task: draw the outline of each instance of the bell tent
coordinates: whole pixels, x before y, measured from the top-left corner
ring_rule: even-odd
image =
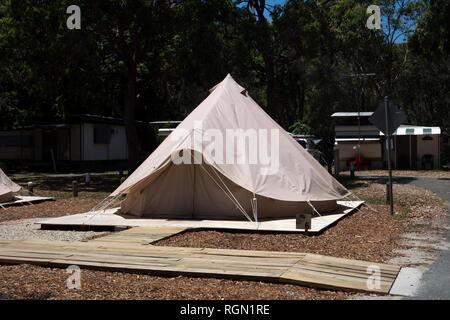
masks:
[[[21,187],[9,179],[4,172],[0,168],[0,203],[4,203],[9,202],[14,200],[14,192],[18,192],[21,188]]]
[[[351,193],[329,174],[317,161],[262,109],[229,74],[224,80],[210,90],[209,96],[182,121],[177,127],[140,166],[110,195],[114,198],[125,195],[124,199],[121,203],[121,213],[142,217],[162,218],[245,219],[252,221],[275,218],[293,218],[297,213],[326,212],[337,208],[337,201],[347,196]]]

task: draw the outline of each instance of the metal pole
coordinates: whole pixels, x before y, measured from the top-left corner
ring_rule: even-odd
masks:
[[[410,134],[409,139],[409,168],[410,170],[414,169],[412,167],[412,139]]]
[[[391,158],[391,135],[389,132],[389,122],[388,115],[389,101],[387,95],[385,98],[385,114],[386,128],[387,146],[388,146],[387,150],[388,156],[388,162],[389,182],[389,195],[390,209],[390,213],[392,216],[394,211],[393,208],[393,196],[392,179]]]
[[[386,203],[389,203],[390,202],[389,198],[390,200],[390,186],[389,188],[390,184],[388,180],[386,183]]]
[[[438,165],[437,169],[441,169],[441,165],[440,152],[440,135],[438,135]],[[417,151],[417,146],[416,149]],[[416,157],[417,159],[417,154]]]
[[[394,155],[394,169],[397,170],[398,170],[398,166],[397,153],[397,147],[398,143],[397,139],[397,135],[396,134],[393,138]]]
[[[358,80],[358,95],[357,99],[358,111],[358,155],[357,159],[358,163],[358,170],[360,170],[360,163],[361,163],[360,159],[361,155],[360,151],[361,145],[361,124],[360,119],[361,99],[361,79],[359,74],[357,78]]]
[[[361,144],[361,133],[360,114],[361,108],[363,104],[362,93],[362,82],[361,84],[362,77],[366,77],[375,76],[377,75],[374,73],[364,74],[360,73],[362,74],[355,74],[345,75],[357,79],[357,87],[356,100],[358,111],[358,151],[357,155],[358,163],[358,168],[360,168],[360,160],[361,154],[360,150]]]

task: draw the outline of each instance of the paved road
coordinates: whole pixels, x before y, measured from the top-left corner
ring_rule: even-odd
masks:
[[[436,260],[424,274],[417,295],[411,299],[450,299],[450,249],[443,250]],[[435,193],[440,197],[450,203],[450,179],[428,178],[419,178],[416,180],[412,180],[410,183],[429,190]],[[447,230],[446,242],[450,245],[450,230]],[[447,226],[450,226],[450,208],[447,217]]]
[[[450,300],[450,249],[442,250],[437,259],[424,274],[421,280],[421,284],[414,297],[408,298],[410,299],[443,300],[441,299]],[[412,184],[422,188],[430,190],[444,200],[450,203],[450,178],[436,178],[414,177],[393,177],[394,182],[401,184]],[[387,177],[379,176],[357,176],[358,179],[373,180],[387,180]],[[448,229],[446,237],[447,247],[450,248],[450,229]],[[450,228],[450,208],[447,217],[447,228]]]

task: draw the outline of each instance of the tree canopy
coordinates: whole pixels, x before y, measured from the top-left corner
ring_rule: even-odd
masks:
[[[141,136],[134,125],[134,121],[181,120],[206,97],[210,88],[230,73],[272,117],[286,129],[302,125],[310,133],[322,137],[330,161],[334,133],[330,115],[337,111],[373,111],[387,94],[405,112],[411,124],[441,126],[445,135],[450,134],[450,69],[449,60],[450,4],[444,0],[379,0],[382,17],[382,30],[371,30],[366,27],[368,1],[340,0],[329,1],[313,0],[287,0],[281,5],[273,5],[267,0],[221,0],[213,1],[191,0],[176,1],[164,0],[86,0],[68,1],[4,0],[0,5],[0,129],[15,129],[33,122],[64,118],[71,114],[89,113],[123,118],[126,124],[131,170],[141,161],[140,145],[147,137]],[[66,25],[67,6],[77,4],[81,10],[81,30],[69,30]],[[352,75],[373,72],[374,77],[358,78]]]

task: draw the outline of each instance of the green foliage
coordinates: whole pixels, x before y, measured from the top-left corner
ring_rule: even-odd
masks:
[[[450,3],[445,0],[428,0],[426,3],[426,11],[419,21],[416,31],[409,41],[410,47],[417,53],[422,55],[424,59],[439,59],[443,56],[448,56],[450,52]]]
[[[208,95],[207,90],[230,73],[245,87],[253,98],[280,124],[296,133],[313,134],[323,139],[322,146],[325,158],[332,160],[334,132],[330,117],[335,111],[373,111],[387,93],[405,111],[411,124],[437,125],[448,131],[450,121],[449,91],[449,2],[442,0],[379,0],[383,17],[383,29],[377,31],[366,29],[367,8],[374,1],[338,0],[334,1],[302,0],[287,0],[283,5],[273,7],[263,0],[172,1],[120,0],[78,0],[82,17],[82,30],[66,29],[66,9],[72,2],[68,0],[43,1],[29,0],[3,0],[0,6],[0,129],[17,128],[29,123],[62,119],[70,114],[89,113],[145,121],[182,119]],[[144,133],[136,132],[142,145],[152,145],[154,140]],[[375,77],[358,79],[349,75],[359,73],[376,73]],[[409,43],[398,43],[404,37]]]
[[[304,122],[300,120],[297,120],[293,125],[289,127],[290,132],[297,135],[307,135],[311,134],[311,129],[309,125]]]

